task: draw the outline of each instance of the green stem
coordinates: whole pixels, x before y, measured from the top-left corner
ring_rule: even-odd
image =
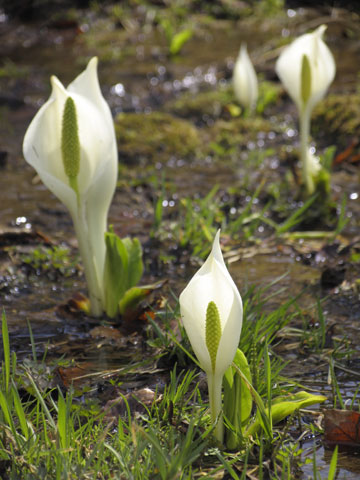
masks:
[[[314,192],[315,188],[314,182],[311,173],[310,169],[308,152],[309,146],[310,125],[311,113],[310,109],[306,106],[301,110],[300,115],[300,156],[302,165],[303,179],[305,186],[307,195],[310,195]]]
[[[101,315],[103,311],[103,298],[101,286],[95,264],[95,255],[89,234],[88,227],[85,214],[84,207],[79,203],[76,217],[73,218],[74,226],[80,253],[83,263],[85,276],[88,288],[92,315],[97,317]]]
[[[214,431],[215,438],[222,444],[223,442],[224,430],[222,408],[222,375],[216,375],[212,373],[210,375],[208,372],[207,376],[210,408],[211,420],[212,424],[216,423]]]

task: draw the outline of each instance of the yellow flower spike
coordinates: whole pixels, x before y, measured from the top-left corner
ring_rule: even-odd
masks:
[[[78,126],[76,108],[75,104],[72,98],[68,97],[65,103],[62,120],[61,145],[62,160],[63,162],[65,173],[69,179],[69,183],[78,196],[77,178],[80,168],[80,144],[78,130]]]
[[[301,94],[302,100],[304,104],[308,104],[307,103],[311,95],[311,68],[308,56],[305,53],[302,58],[301,77]]]
[[[206,322],[205,331],[206,345],[210,356],[212,367],[213,372],[215,372],[216,360],[217,353],[220,340],[221,336],[221,326],[219,313],[215,303],[212,300],[208,305],[206,313]]]

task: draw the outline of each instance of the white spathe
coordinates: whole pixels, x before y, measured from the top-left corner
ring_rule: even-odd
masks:
[[[258,97],[258,82],[256,73],[248,54],[246,45],[242,44],[236,61],[234,66],[233,75],[233,86],[235,95],[237,99],[242,106],[251,110],[255,107]]]
[[[335,76],[336,68],[333,56],[329,49],[322,39],[327,25],[321,25],[314,32],[302,35],[295,40],[283,50],[276,63],[276,72],[288,93],[297,106],[299,114],[300,152],[303,174],[303,182],[308,196],[315,192],[315,175],[318,171],[317,164],[309,153],[309,144],[311,113],[316,104],[325,96],[328,88]]]
[[[108,211],[116,186],[118,167],[117,145],[111,111],[101,93],[97,72],[97,58],[93,57],[89,62],[86,68],[66,89],[55,76],[51,77],[52,92],[47,102],[42,106],[33,119],[26,132],[23,144],[23,153],[26,161],[34,167],[43,182],[67,207],[73,220],[85,271],[93,313],[98,316],[103,308],[103,300],[102,283],[105,253],[104,235],[107,228],[107,219]],[[63,166],[61,147],[62,123],[65,102],[69,96],[73,99],[76,109],[80,147],[80,169],[77,178],[78,196],[71,187]]]
[[[180,309],[183,323],[189,339],[200,365],[207,374],[211,419],[215,427],[215,435],[219,442],[223,441],[222,397],[221,396],[223,375],[232,362],[238,347],[241,331],[243,310],[241,297],[236,286],[227,269],[220,248],[220,229],[215,236],[211,252],[203,265],[192,278],[179,297]],[[210,301],[215,303],[219,314],[221,327],[221,334],[216,355],[215,367],[213,368],[206,340],[206,313]]]
[[[183,323],[192,346],[201,366],[206,373],[210,373],[212,369],[211,359],[207,348],[205,336],[206,312],[209,302],[213,301],[218,308],[222,332],[217,353],[215,371],[220,374],[224,374],[234,358],[239,342],[242,324],[242,315],[243,311],[241,297],[237,288],[227,269],[221,252],[219,240],[220,234],[220,229],[215,236],[211,252],[203,265],[192,278],[179,297],[180,309]]]
[[[302,35],[296,39],[288,46],[283,50],[276,63],[276,72],[288,93],[299,109],[300,110],[307,107],[311,112],[313,108],[325,95],[329,86],[335,77],[336,68],[334,59],[332,54],[322,38],[327,26],[322,24],[313,32]],[[308,100],[307,105],[303,105],[301,90],[302,77],[301,73],[302,69],[302,63],[304,54],[308,57],[311,75],[311,83],[310,96]]]

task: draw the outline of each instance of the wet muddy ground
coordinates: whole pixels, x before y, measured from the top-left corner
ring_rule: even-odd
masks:
[[[66,355],[90,372],[122,368],[131,359],[136,362],[144,355],[143,334],[136,335],[144,327],[123,322],[118,334],[95,330],[99,324],[63,305],[78,291],[87,294],[76,251],[76,243],[70,218],[65,209],[40,182],[22,157],[21,148],[23,136],[30,121],[50,92],[49,77],[54,74],[66,85],[81,71],[92,56],[98,55],[100,84],[118,125],[120,171],[118,188],[111,208],[109,221],[121,236],[138,236],[142,243],[146,265],[144,284],[166,278],[167,284],[156,294],[157,300],[179,293],[201,261],[190,243],[181,246],[173,227],[180,224],[183,213],[181,201],[186,197],[200,200],[217,184],[214,200],[231,221],[244,210],[259,183],[265,184],[249,213],[256,214],[272,199],[267,215],[280,223],[301,203],[295,194],[297,178],[288,174],[295,171],[298,140],[296,109],[281,88],[274,72],[274,64],[282,46],[292,38],[324,23],[328,25],[326,40],[335,57],[338,73],[326,99],[339,95],[347,106],[347,96],[359,92],[360,38],[359,15],[350,11],[324,7],[318,10],[299,8],[244,18],[210,20],[199,14],[191,17],[194,35],[177,57],[170,57],[164,35],[152,18],[152,10],[139,6],[119,20],[111,9],[80,10],[55,18],[25,22],[0,12],[0,261],[0,302],[9,323],[13,346],[22,359],[31,352],[27,322],[30,322],[39,354],[48,348],[48,358]],[[316,299],[323,299],[323,313],[329,340],[337,339],[349,348],[338,369],[340,386],[346,398],[351,398],[360,380],[359,350],[360,328],[360,251],[359,150],[357,126],[360,121],[352,112],[352,125],[335,125],[320,106],[313,119],[313,143],[321,154],[330,144],[336,147],[331,190],[331,209],[310,214],[294,230],[323,232],[313,239],[278,234],[261,221],[247,238],[239,228],[236,237],[224,234],[223,247],[230,271],[241,293],[251,285],[266,286],[277,277],[284,276],[270,290],[287,289],[265,304],[268,309],[304,292],[297,301],[309,328],[318,329]],[[261,82],[271,82],[275,97],[255,119],[240,120],[231,116],[229,106],[235,103],[230,84],[233,63],[242,40],[246,42]],[[289,330],[282,333],[284,340],[275,350],[289,362],[284,372],[308,387],[327,391],[328,363],[325,350],[320,356]],[[34,266],[33,251],[54,247],[67,248],[68,257],[45,267],[42,262]],[[154,205],[163,191],[163,223],[154,230]],[[343,198],[346,202],[344,217],[349,221],[338,236],[330,236],[338,224]],[[347,478],[357,478],[360,468],[352,461],[343,466]],[[131,381],[139,386],[143,384],[144,373]],[[291,326],[301,331],[305,324],[300,322]],[[215,214],[214,228],[221,226]],[[319,464],[326,453],[319,451]]]

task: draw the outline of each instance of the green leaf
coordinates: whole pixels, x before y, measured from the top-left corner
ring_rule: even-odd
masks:
[[[334,480],[336,475],[337,464],[338,458],[338,445],[336,445],[331,460],[329,469],[328,478],[327,480]]]
[[[63,450],[69,448],[70,444],[69,434],[68,431],[69,413],[66,402],[61,391],[59,389],[58,408],[58,412],[57,429],[59,437],[60,442],[60,446]]]
[[[264,348],[264,358],[265,378],[267,394],[267,404],[269,415],[268,415],[271,428],[272,430],[272,425],[273,425],[271,412],[272,408],[272,392],[271,371],[271,366],[270,357],[268,351],[268,345],[266,340]]]
[[[306,105],[311,95],[311,68],[308,56],[304,54],[302,58],[301,75],[301,97],[303,101],[304,105]]]
[[[237,365],[233,364],[237,372],[241,377],[245,385],[249,390],[252,396],[257,408],[257,415],[260,425],[263,429],[268,439],[272,439],[272,430],[270,421],[263,402],[259,394],[254,388],[251,383]],[[252,425],[244,431],[244,436],[248,436],[252,434],[251,429]]]
[[[9,399],[6,397],[4,392],[0,390],[0,407],[3,413],[3,417],[7,425],[9,425],[14,431],[12,417],[10,411],[10,406]]]
[[[224,414],[231,426],[226,431],[226,444],[228,448],[233,449],[239,448],[242,442],[242,427],[248,423],[251,414],[253,401],[251,393],[245,382],[241,377],[234,366],[230,366],[224,376]],[[249,365],[243,352],[238,348],[233,362],[241,371],[251,384],[251,374]]]
[[[128,277],[128,262],[129,264],[128,252],[123,242],[117,235],[112,232],[107,232],[105,235],[106,253],[104,271],[104,290],[106,314],[111,318],[113,318],[117,315],[119,302],[127,289]]]
[[[317,174],[314,179],[315,187],[316,192],[322,196],[322,198],[327,198],[330,193],[331,179],[330,173],[324,168],[321,168],[319,172]]]
[[[272,423],[274,424],[278,423],[288,416],[292,414],[297,410],[317,403],[321,403],[325,401],[327,397],[320,395],[316,395],[303,391],[301,391],[296,394],[278,397],[272,400],[271,413]],[[248,428],[247,433],[249,435],[255,435],[260,429],[261,425],[260,418],[256,418],[255,422]]]
[[[5,379],[5,389],[7,393],[9,390],[11,367],[10,344],[9,339],[8,326],[4,310],[2,313],[2,338],[4,357],[4,365],[3,370],[5,373],[4,381]]]
[[[126,292],[133,287],[140,281],[143,271],[142,250],[140,242],[137,238],[132,239],[128,238],[121,239],[111,230],[105,234],[106,254],[104,272],[104,287],[105,305],[106,313],[110,318],[114,318],[119,312],[119,305]],[[134,299],[130,300],[131,295],[134,295],[134,291],[124,303],[136,301]]]
[[[152,293],[156,289],[161,287],[165,283],[162,281],[149,285],[139,286],[134,286],[127,290],[121,299],[119,303],[119,311],[122,316],[127,312],[135,309],[139,303]]]
[[[128,289],[138,284],[142,276],[143,272],[142,248],[139,240],[136,238],[131,239],[127,237],[122,240],[128,253],[128,276],[127,280],[126,289]]]
[[[219,313],[216,305],[212,300],[208,305],[206,313],[206,320],[205,335],[206,345],[210,356],[212,367],[213,372],[215,372],[216,360],[217,352],[221,337],[221,325]]]
[[[18,417],[20,426],[23,434],[27,441],[29,440],[31,433],[28,424],[25,412],[17,389],[14,382],[12,392],[15,409]]]
[[[192,37],[193,33],[193,31],[189,29],[185,29],[175,34],[172,38],[170,44],[169,50],[171,55],[175,55],[179,54],[184,44]]]
[[[241,425],[242,425],[248,421],[251,415],[252,407],[253,402],[251,392],[247,387],[245,383],[237,373],[235,378],[240,380],[240,386],[241,384],[240,393],[240,400],[239,400],[241,408],[240,407]],[[244,353],[238,348],[234,360],[234,364],[239,368],[250,383],[252,383],[252,378],[250,368]]]

